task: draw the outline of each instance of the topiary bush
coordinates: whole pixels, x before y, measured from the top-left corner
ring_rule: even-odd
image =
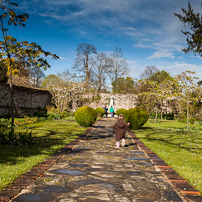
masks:
[[[102,108],[96,108],[95,111],[97,112],[97,116],[98,116],[102,117],[105,113],[105,110]]]
[[[138,108],[133,108],[128,110],[127,111],[126,115],[127,113],[125,120],[127,121],[125,122],[130,122],[130,128],[136,130],[134,129],[138,129],[142,128],[142,127],[147,121],[149,117],[148,112],[147,114],[146,110]]]
[[[124,114],[123,115],[125,114],[127,110],[123,108],[118,109],[116,111],[116,115]]]
[[[83,106],[79,108],[78,108],[75,113],[75,119],[76,121],[80,126],[87,127],[91,126],[96,121],[97,117],[97,112],[92,108],[87,106]]]

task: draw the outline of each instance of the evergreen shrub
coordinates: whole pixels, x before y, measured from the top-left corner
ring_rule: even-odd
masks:
[[[105,110],[102,108],[96,108],[95,111],[97,112],[97,116],[98,116],[102,117],[105,113]]]
[[[79,108],[78,108],[75,113],[75,119],[76,121],[80,126],[87,127],[91,126],[96,121],[97,117],[97,112],[92,108],[87,106],[83,106]]]
[[[126,122],[130,122],[130,128],[136,130],[134,129],[138,129],[142,128],[142,127],[147,121],[149,117],[148,112],[147,114],[146,110],[138,108],[133,108],[128,110],[127,109],[127,114],[126,119],[125,117]]]
[[[123,115],[125,114],[127,110],[123,108],[118,109],[116,111],[116,115],[124,114]]]

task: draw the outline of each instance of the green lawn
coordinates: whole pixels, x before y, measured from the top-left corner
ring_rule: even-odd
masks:
[[[16,146],[0,145],[0,189],[1,189],[10,183],[14,180],[19,176],[29,170],[34,166],[43,161],[61,148],[66,144],[67,144],[76,138],[85,131],[87,128],[80,127],[76,122],[72,122],[64,120],[55,120],[51,121],[45,121],[38,123],[27,125],[33,134],[34,140],[34,144],[27,146]],[[15,132],[21,131],[23,127],[18,127]]]
[[[144,125],[143,129],[138,130],[134,130],[135,135],[148,147],[152,150],[170,166],[181,176],[191,183],[190,184],[200,191],[202,192],[202,126],[198,126],[198,131],[192,130],[189,132],[183,132],[183,128],[186,128],[186,124],[173,121],[163,121],[160,123],[153,123],[152,124],[150,120]],[[190,125],[191,127],[194,125]]]

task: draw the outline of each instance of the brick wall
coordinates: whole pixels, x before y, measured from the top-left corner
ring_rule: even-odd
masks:
[[[51,95],[49,91],[45,90],[35,89],[17,86],[13,86],[14,97],[14,101],[17,111],[18,115],[24,115],[22,114],[29,115],[33,115],[35,111],[36,112],[39,112],[45,109],[46,106],[51,104]],[[10,89],[8,84],[1,84],[0,82],[0,115],[6,115],[11,114],[11,98]]]

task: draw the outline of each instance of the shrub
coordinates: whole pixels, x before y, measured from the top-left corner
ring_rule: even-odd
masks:
[[[130,128],[135,130],[136,129],[142,128],[142,127],[147,121],[149,117],[148,113],[143,109],[137,108],[132,108],[134,109],[129,109],[127,113],[127,119],[126,117],[127,121],[125,122],[130,122]]]
[[[34,116],[41,117],[45,117],[47,115],[47,111],[45,110],[41,111],[37,112],[39,111],[35,112],[34,111]]]
[[[91,126],[94,122],[95,123],[97,116],[97,112],[92,108],[87,106],[83,106],[83,107],[78,108],[75,113],[75,119],[76,121],[80,126],[87,127]]]
[[[123,108],[119,108],[121,109],[117,109],[116,112],[117,115],[123,114],[124,115],[125,114],[127,110]]]
[[[54,107],[55,106],[48,106],[46,107],[47,113],[48,115],[53,114],[60,114],[60,113],[59,109]]]
[[[64,111],[60,113],[60,118],[62,119],[67,117],[71,115],[66,111]]]
[[[49,114],[47,118],[47,120],[54,120],[55,119],[55,115],[53,114]]]
[[[46,119],[46,117],[38,117],[37,120],[37,122],[45,121]]]
[[[97,112],[97,116],[98,116],[102,117],[105,113],[105,110],[102,108],[96,108],[95,111]]]
[[[11,121],[9,119],[1,118],[0,121],[0,128],[7,128],[11,127]]]
[[[22,132],[15,133],[14,130],[9,132],[4,132],[6,131],[2,132],[0,130],[0,144],[13,145],[24,145],[33,144],[33,141],[32,132],[29,132],[27,128],[25,131],[20,131]]]

